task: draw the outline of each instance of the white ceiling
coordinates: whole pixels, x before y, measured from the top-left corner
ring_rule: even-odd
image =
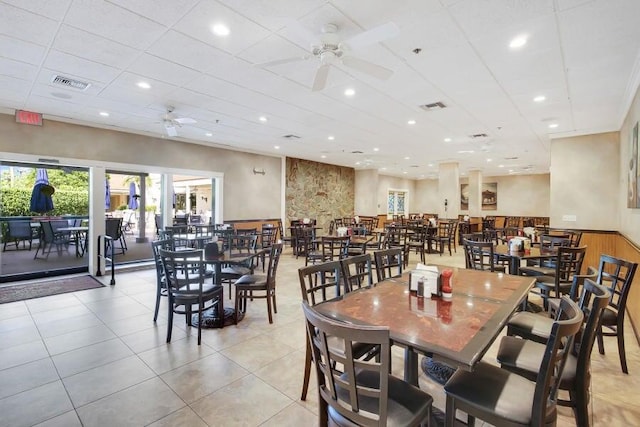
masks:
[[[415,178],[436,177],[439,162],[459,162],[461,172],[478,169],[485,175],[548,172],[551,137],[618,130],[638,82],[640,37],[640,0],[191,0],[0,0],[0,111],[10,113],[16,108],[44,113],[46,118],[160,136],[166,134],[162,121],[167,105],[175,106],[175,117],[191,117],[198,122],[178,128],[179,140],[269,154],[290,156],[358,168],[379,168],[383,174]],[[336,23],[341,41],[388,22],[396,23],[400,34],[377,44],[354,49],[352,55],[395,71],[385,82],[341,65],[331,67],[327,88],[318,92],[310,91],[319,59],[269,66],[255,65],[310,53],[312,43],[318,45],[322,24]],[[92,84],[85,92],[50,84],[56,73]],[[222,22],[228,26],[231,34],[224,38],[212,34],[211,25]],[[521,49],[509,49],[511,39],[525,34],[529,41]],[[447,105],[445,110],[425,111],[419,105],[441,101]],[[345,97],[345,88],[354,88],[355,97]],[[147,90],[136,87],[140,80],[152,86]],[[532,102],[538,94],[547,97],[543,103]],[[472,139],[470,135],[483,133],[488,137]],[[288,134],[298,135],[300,139],[285,139]]]

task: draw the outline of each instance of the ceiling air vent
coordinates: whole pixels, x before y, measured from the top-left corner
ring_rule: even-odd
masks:
[[[90,83],[77,80],[67,77],[59,75],[54,75],[51,80],[51,83],[57,85],[82,91],[85,91],[90,85]]]
[[[432,103],[421,105],[420,106],[423,110],[430,111],[442,109],[446,108],[446,105],[442,102],[434,102],[436,103]]]
[[[300,136],[293,134],[287,134],[289,135],[284,135],[283,138],[290,139],[300,139]]]
[[[358,150],[355,150],[350,153],[354,154],[363,154],[363,152]]]
[[[480,138],[486,138],[489,136],[485,133],[477,133],[479,134],[475,134],[471,135],[471,138],[475,139]]]

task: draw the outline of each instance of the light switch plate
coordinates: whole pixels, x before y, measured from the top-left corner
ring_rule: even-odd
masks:
[[[575,222],[577,219],[576,215],[563,215],[562,220],[564,221],[571,222]]]

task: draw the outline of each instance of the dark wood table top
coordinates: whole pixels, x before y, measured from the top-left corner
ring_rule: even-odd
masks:
[[[532,246],[529,250],[523,251],[513,251],[509,250],[509,246],[506,244],[499,244],[494,246],[494,253],[500,255],[504,256],[515,257],[519,259],[530,259],[551,258],[557,255],[557,251],[541,248],[538,246]]]
[[[419,298],[408,289],[408,272],[400,278],[386,280],[372,287],[353,292],[314,307],[326,316],[342,321],[365,325],[389,326],[392,342],[441,360],[452,365],[470,370],[483,356],[506,323],[512,313],[525,297],[535,282],[535,278],[471,270],[451,268],[452,272],[453,298],[429,297]]]

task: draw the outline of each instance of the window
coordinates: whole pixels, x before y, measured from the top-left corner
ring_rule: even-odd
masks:
[[[408,198],[408,192],[403,190],[388,190],[388,202],[387,215],[390,219],[395,215],[406,215],[406,210]]]

